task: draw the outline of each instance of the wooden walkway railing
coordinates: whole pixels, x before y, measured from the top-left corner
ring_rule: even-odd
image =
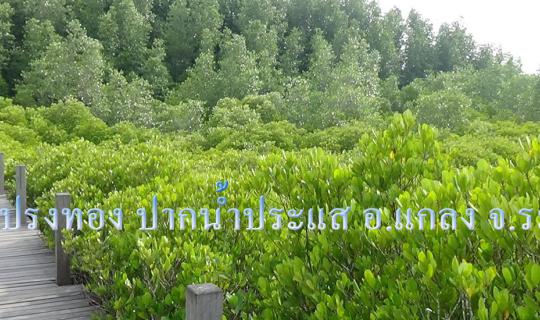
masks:
[[[24,213],[27,207],[26,180],[26,167],[21,165],[16,167],[16,193],[20,198],[20,204],[24,224],[19,230],[10,230],[6,227],[13,227],[15,220],[15,211],[7,199],[4,181],[5,166],[4,161],[4,155],[0,152],[0,208],[10,208],[10,226],[5,225],[5,218],[0,220],[0,319],[20,320],[25,319],[45,320],[70,319],[90,319],[93,312],[98,310],[97,306],[92,305],[86,295],[81,285],[73,285],[70,269],[69,258],[64,251],[62,243],[63,239],[62,232],[66,225],[65,216],[59,215],[59,230],[55,231],[55,250],[54,254],[46,247],[38,231],[28,230]],[[223,312],[223,293],[220,288],[212,284],[187,285],[186,298],[186,320],[221,320]],[[56,197],[56,207],[59,213],[64,208],[69,208],[71,203],[71,196],[67,193],[58,193]]]

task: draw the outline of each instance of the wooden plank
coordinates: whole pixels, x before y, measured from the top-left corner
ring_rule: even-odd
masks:
[[[18,251],[0,250],[0,256],[5,258],[9,255],[10,257],[27,256],[31,256],[45,253],[50,252],[50,250],[46,248],[41,248],[39,249],[20,250]]]
[[[27,279],[21,279],[15,280],[8,282],[4,282],[0,283],[0,290],[8,289],[12,290],[15,288],[45,284],[55,284],[53,279],[48,278],[44,279],[31,279],[25,278]]]
[[[36,255],[32,255],[15,257],[11,259],[7,260],[0,260],[0,269],[7,268],[14,266],[18,266],[19,267],[24,266],[24,267],[43,264],[50,263],[54,263],[54,256],[47,252],[45,253]]]
[[[42,320],[51,319],[70,319],[75,316],[88,315],[89,320],[92,312],[96,310],[96,308],[91,306],[87,306],[85,307],[73,308],[61,310],[52,310],[45,309],[41,312],[36,314],[24,314],[24,310],[22,310],[21,314],[16,316],[11,317],[7,318],[13,320],[38,319]]]
[[[13,239],[17,239],[26,240],[24,239],[39,237],[39,233],[36,232],[38,231],[28,230],[20,230],[12,231],[4,230],[0,230],[0,241]]]
[[[42,313],[42,310],[46,308],[48,310],[54,311],[65,310],[68,305],[70,309],[84,307],[89,307],[89,302],[85,299],[78,299],[76,300],[46,300],[39,302],[34,302],[30,304],[25,305],[19,304],[13,304],[8,308],[0,309],[0,318],[5,319],[3,318],[12,317],[20,314],[23,309],[26,315],[36,314]]]
[[[65,286],[60,290],[57,288],[48,288],[40,289],[15,292],[12,294],[2,294],[2,301],[0,301],[0,305],[8,305],[19,302],[32,301],[40,301],[53,298],[70,297],[76,297],[81,298],[85,296],[82,293],[82,288],[75,286]]]
[[[23,272],[27,272],[29,273],[37,269],[38,270],[43,270],[54,269],[55,265],[54,261],[50,262],[46,261],[45,262],[41,261],[43,262],[34,262],[33,264],[15,265],[1,267],[2,272],[7,273],[11,273],[16,271]]]
[[[46,270],[42,272],[24,273],[11,273],[7,276],[0,278],[0,282],[15,283],[23,283],[27,281],[28,279],[45,280],[54,280],[54,270]]]
[[[21,291],[27,290],[29,287],[33,289],[44,289],[46,288],[51,289],[55,288],[54,284],[51,282],[47,283],[43,283],[33,284],[30,286],[21,286],[6,288],[2,288],[0,289],[0,293],[3,292],[9,292],[5,290],[9,289],[10,294],[11,293],[15,293]]]
[[[62,296],[64,297],[60,297],[45,299],[37,300],[23,301],[5,305],[0,306],[0,313],[13,308],[26,308],[35,305],[41,305],[49,303],[57,303],[62,302],[64,303],[69,301],[74,300],[72,296]],[[82,299],[86,301],[88,300],[84,299]],[[75,301],[77,300],[76,298]]]
[[[8,249],[17,248],[38,248],[43,247],[43,242],[40,238],[36,237],[28,239],[20,240],[22,239],[11,239],[3,240],[2,243],[2,247],[7,247]]]

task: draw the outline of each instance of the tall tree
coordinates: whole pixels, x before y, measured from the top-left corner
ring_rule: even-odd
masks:
[[[14,38],[11,32],[12,24],[12,17],[14,12],[12,8],[9,3],[0,3],[0,95],[6,95],[8,89],[7,82],[3,79],[3,74],[5,74],[5,67],[8,60],[9,55],[9,51],[12,45]]]
[[[379,56],[377,52],[370,52],[367,42],[359,37],[353,37],[346,43],[339,58],[333,63],[331,52],[321,39],[314,39],[314,57],[312,57],[312,66],[309,72],[312,82],[310,105],[315,108],[310,112],[324,115],[320,124],[323,127],[335,125],[345,121],[370,115],[377,111],[371,99],[377,96],[379,91]],[[312,77],[317,74],[317,78]]]
[[[100,22],[100,38],[105,50],[106,57],[112,61],[115,67],[127,73],[133,72],[138,75],[142,74],[142,69],[147,57],[147,49],[151,27],[147,22],[142,14],[138,12],[132,0],[114,0],[112,5],[109,10],[102,18]]]
[[[213,107],[219,99],[226,97],[238,98],[242,98],[248,95],[258,93],[260,88],[259,71],[257,67],[256,59],[255,55],[246,48],[245,39],[240,35],[234,35],[228,30],[219,45],[220,56],[216,59],[212,48],[207,48],[197,59],[194,65],[188,72],[188,76],[169,98],[169,102],[176,104],[189,99],[205,101],[209,106]]]
[[[534,87],[531,104],[531,110],[532,115],[529,119],[525,119],[530,121],[532,120],[536,120],[536,121],[540,120],[540,76],[536,75],[536,83]]]
[[[14,12],[12,7],[7,3],[0,3],[0,70],[7,61],[8,56],[8,52],[13,42],[14,38],[11,32],[12,24],[12,16]]]
[[[472,61],[473,66],[477,69],[485,69],[491,66],[496,63],[495,58],[495,51],[491,46],[487,45],[483,45],[476,48],[473,56]]]
[[[345,46],[337,64],[333,70],[331,86],[326,94],[325,107],[334,111],[331,115],[335,118],[333,125],[337,124],[339,121],[343,121],[373,114],[376,111],[368,99],[378,95],[379,91],[379,56],[377,52],[370,52],[368,45],[365,40],[357,38],[352,38]]]
[[[233,35],[227,32],[220,46],[221,54],[220,58],[218,62],[219,69],[217,81],[220,91],[220,97],[225,97],[242,98],[248,95],[258,93],[260,85],[259,71],[257,67],[255,55],[247,49],[244,37],[240,35]]]
[[[154,0],[133,0],[133,2],[137,10],[145,19],[148,23],[153,24],[155,20],[155,15],[153,11],[154,4]]]
[[[241,6],[237,14],[236,25],[241,34],[244,34],[249,28],[253,21],[259,21],[268,28],[274,29],[280,35],[284,33],[287,27],[286,20],[285,21],[286,15],[285,8],[279,5],[279,3],[274,0],[260,0],[258,1],[245,1],[241,2]],[[245,39],[248,41],[248,48],[249,46],[249,39]]]
[[[412,10],[409,15],[406,23],[405,40],[403,56],[403,71],[401,77],[401,84],[405,85],[417,78],[424,78],[434,67],[435,54],[433,44],[433,36],[432,25],[421,17],[419,13],[414,10]]]
[[[370,29],[370,25],[373,21],[373,14],[374,9],[380,12],[380,10],[375,2],[371,1],[363,0],[342,0],[341,3],[342,8],[347,14],[355,25],[361,30],[362,36],[367,38],[368,33]]]
[[[111,125],[123,121],[128,121],[143,126],[149,127],[153,126],[152,108],[153,102],[151,87],[145,80],[135,76],[130,82],[125,78],[121,72],[113,70],[109,76],[107,82],[103,87],[103,93],[101,101],[92,107],[93,112],[107,123]]]
[[[169,86],[171,82],[171,78],[168,70],[164,63],[165,57],[165,51],[162,39],[156,39],[152,48],[148,52],[148,58],[143,66],[142,77],[149,82],[155,97],[162,99],[165,98]]]
[[[72,6],[73,14],[76,19],[80,21],[81,25],[87,30],[88,35],[94,38],[99,38],[99,19],[104,13],[107,6],[108,0],[72,0],[73,2]]]
[[[219,98],[216,89],[217,72],[215,66],[215,58],[212,50],[204,50],[196,60],[194,65],[187,71],[187,78],[179,86],[168,98],[168,102],[171,104],[178,104],[184,101],[190,100],[198,100],[206,102],[210,105],[214,105]]]
[[[277,68],[279,47],[278,46],[278,32],[275,28],[268,26],[261,20],[251,20],[244,32],[246,39],[247,48],[254,52],[256,59],[259,72],[259,77],[261,81],[261,88],[263,92],[278,91],[281,74]]]
[[[311,54],[309,57],[309,68],[305,75],[292,78],[286,87],[286,100],[291,109],[288,113],[287,118],[298,125],[304,127],[311,129],[326,127],[331,123],[335,123],[335,106],[330,106],[327,104],[328,98],[328,91],[333,84],[335,62],[336,58],[332,46],[325,38],[321,30],[316,30],[311,40]]]
[[[288,2],[287,11],[287,19],[289,27],[297,27],[309,36],[313,35],[316,30],[321,30],[330,42],[340,32],[346,29],[349,22],[349,18],[342,5],[342,1],[336,0],[311,0],[309,1],[292,1]]]
[[[71,15],[71,6],[68,6],[66,0],[49,0],[45,1],[39,0],[22,0],[23,4],[22,7],[24,11],[25,20],[32,18],[40,20],[48,20],[52,22],[57,32],[62,33],[66,31],[65,27]]]
[[[40,58],[46,51],[48,46],[52,43],[61,41],[61,37],[55,32],[55,28],[49,20],[41,21],[33,18],[29,19],[24,27],[24,35],[22,40],[22,44],[16,47],[9,66],[9,76],[13,88],[20,79],[22,71],[28,70],[28,68],[31,62]]]
[[[376,51],[370,52],[368,44],[365,40],[357,38],[352,38],[346,45],[341,56],[340,55],[339,61],[333,71],[334,76],[333,79],[336,92],[339,92],[341,87],[345,88],[350,87],[355,91],[357,95],[374,97],[378,95],[379,85],[379,79],[378,75],[380,56]]]
[[[101,54],[102,46],[98,41],[88,37],[78,21],[73,21],[68,24],[68,33],[65,39],[51,43],[41,57],[31,62],[29,71],[23,72],[21,84],[16,87],[17,92],[16,100],[23,105],[47,105],[71,97],[75,98],[90,106],[100,100],[101,86],[105,65]]]
[[[464,67],[472,61],[474,54],[475,45],[471,35],[467,33],[466,29],[462,27],[459,23],[456,22],[450,25],[446,24],[441,25],[436,40],[437,68],[438,71],[450,71]]]
[[[325,38],[321,30],[317,30],[312,38],[311,43],[311,53],[309,65],[308,78],[314,89],[321,91],[326,91],[331,81],[334,61],[335,63],[335,56],[332,47]]]
[[[306,68],[305,63],[305,41],[303,33],[297,28],[292,28],[288,34],[284,37],[283,42],[281,49],[281,53],[279,58],[280,68],[285,75],[293,76],[304,70]]]
[[[50,43],[61,41],[61,37],[55,32],[54,27],[49,20],[42,21],[31,18],[25,26],[24,37],[22,45],[22,54],[26,63],[28,63],[41,57]]]
[[[194,62],[200,51],[201,44],[205,28],[211,34],[215,36],[219,34],[218,30],[222,23],[223,19],[219,12],[219,5],[217,0],[176,0],[170,9],[165,26],[164,35],[167,56],[167,60],[171,74],[175,80],[181,80],[185,78],[185,72]]]
[[[174,4],[175,0],[153,0],[152,13],[153,11],[154,17],[153,30],[151,36],[152,39],[164,39],[166,22],[168,16],[172,5]]]
[[[239,33],[240,31],[238,28],[238,13],[243,4],[244,0],[219,0],[219,11],[223,16],[223,27],[228,29],[235,33]]]
[[[386,13],[380,22],[380,32],[378,38],[378,46],[374,48],[381,54],[380,73],[381,78],[385,79],[393,75],[398,76],[401,69],[401,62],[400,60],[401,48],[403,44],[403,38],[405,26],[404,26],[400,10],[395,8]]]

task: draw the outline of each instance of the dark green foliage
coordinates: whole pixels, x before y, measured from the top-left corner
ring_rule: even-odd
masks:
[[[429,124],[436,127],[460,132],[464,129],[471,114],[469,110],[471,107],[471,100],[459,91],[445,90],[443,91],[438,91],[430,95],[421,96],[416,102],[414,109],[416,112],[419,122]]]
[[[30,68],[30,63],[42,57],[50,44],[61,41],[61,37],[56,33],[53,25],[49,20],[41,21],[31,17],[24,26],[24,32],[22,42],[14,48],[12,57],[6,71],[6,75],[10,80],[10,84],[12,87],[21,80],[21,72]]]
[[[0,3],[0,95],[8,96],[8,84],[4,77],[5,73],[5,68],[8,61],[9,54],[9,50],[12,45],[14,38],[11,32],[12,24],[12,17],[14,13],[13,9],[9,3]]]
[[[154,120],[160,130],[165,132],[184,131],[193,132],[191,131],[196,131],[202,128],[208,112],[204,106],[204,102],[200,101],[189,100],[185,102],[181,102],[177,105],[173,105],[162,103],[157,103],[153,110],[154,116]]]
[[[4,67],[8,56],[8,51],[14,38],[12,34],[11,35],[12,22],[11,20],[14,13],[13,8],[7,3],[0,3],[0,67]]]
[[[422,78],[435,69],[435,50],[433,46],[433,34],[432,25],[421,17],[419,13],[413,10],[409,14],[408,19],[407,17],[405,36],[406,34],[405,48],[403,52],[403,62],[404,66],[401,78],[401,84],[405,85],[417,78]]]
[[[152,48],[148,52],[148,56],[142,68],[142,77],[149,82],[152,88],[153,94],[156,98],[163,99],[167,95],[169,87],[171,83],[171,78],[167,69],[164,63],[165,57],[165,52],[163,42],[159,39],[154,42]]]
[[[55,28],[57,32],[65,34],[67,24],[71,17],[72,13],[72,7],[69,0],[50,0],[46,1],[36,0],[20,0],[22,3],[21,10],[22,8],[22,14],[26,20],[33,18],[42,21],[49,20]]]
[[[136,76],[129,80],[120,72],[114,71],[109,75],[107,83],[103,87],[101,100],[96,105],[92,107],[93,113],[105,121],[109,125],[124,121],[128,121],[140,126],[151,126],[154,122],[151,115],[153,103],[151,85],[146,81]]]
[[[15,96],[17,101],[25,105],[47,105],[69,97],[78,99],[88,105],[108,123],[130,119],[124,116],[112,121],[105,109],[129,109],[143,101],[151,106],[135,109],[151,109],[163,101],[174,106],[193,100],[205,102],[205,122],[220,99],[277,93],[283,97],[284,105],[279,118],[310,130],[324,128],[371,116],[375,113],[405,110],[413,92],[407,85],[419,79],[442,72],[459,72],[468,87],[460,90],[472,101],[472,108],[493,117],[514,117],[519,120],[537,119],[536,77],[524,78],[512,58],[488,46],[476,45],[469,33],[458,23],[443,24],[438,32],[433,32],[431,22],[412,10],[405,21],[398,8],[383,13],[374,1],[302,0],[285,1],[191,0],[88,0],[19,1],[9,0],[0,6],[0,88],[2,96]],[[133,96],[124,94],[121,100],[126,106],[111,106],[111,80],[119,71],[130,85]],[[157,118],[142,116],[135,122],[148,126],[165,128]],[[79,32],[73,37],[73,18],[80,22]],[[175,116],[175,108],[160,108],[160,118],[168,109]],[[73,50],[76,41],[84,49]],[[82,80],[88,88],[81,88]],[[150,88],[151,98],[146,95]]]
[[[200,52],[201,48],[204,44],[203,32],[205,29],[215,37],[217,38],[218,30],[222,22],[222,17],[219,11],[219,3],[215,0],[175,0],[170,8],[164,28],[164,37],[166,46],[167,60],[171,74],[175,80],[183,80],[187,69],[192,66]]]
[[[180,101],[190,99],[200,100],[207,102],[209,106],[214,106],[219,99],[227,97],[237,98],[241,98],[247,95],[258,93],[260,88],[259,73],[254,53],[247,50],[244,37],[237,35],[232,35],[229,33],[220,43],[220,54],[217,62],[212,50],[208,50],[202,53],[197,59],[194,66],[188,72],[188,77],[177,89],[171,96],[170,101]]]
[[[436,50],[438,65],[436,70],[445,71],[450,71],[466,67],[473,60],[474,46],[473,37],[466,33],[466,30],[457,23],[451,25],[445,24],[441,26],[436,39]]]
[[[305,60],[304,56],[305,54],[305,49],[304,44],[305,42],[303,33],[297,28],[293,28],[286,36],[283,41],[283,51],[280,58],[280,66],[284,74],[288,76],[295,76],[299,74],[306,66],[302,64]]]
[[[81,25],[86,29],[88,35],[94,38],[98,38],[100,33],[99,28],[98,22],[100,18],[105,12],[106,6],[112,2],[109,0],[70,0],[73,2],[72,7],[74,18],[80,21]]]
[[[132,72],[141,75],[143,66],[147,56],[147,47],[149,44],[149,38],[151,30],[151,26],[142,14],[138,12],[132,0],[114,0],[108,12],[100,19],[99,38],[103,45],[106,56],[111,60],[115,67],[127,73]]]
[[[55,102],[71,97],[75,98],[88,105],[92,105],[100,100],[102,81],[105,65],[101,55],[101,45],[98,41],[86,36],[85,31],[76,20],[68,24],[68,34],[66,38],[49,44],[44,52],[36,59],[31,62],[29,69],[22,74],[22,81],[17,87],[16,101],[24,105],[49,105]]]

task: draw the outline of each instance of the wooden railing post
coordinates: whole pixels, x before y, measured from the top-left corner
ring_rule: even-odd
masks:
[[[187,287],[186,298],[186,320],[221,320],[223,312],[223,293],[220,288],[213,284],[202,284],[198,285],[190,285]]]
[[[23,165],[20,165],[16,166],[16,193],[20,198],[20,203],[21,213],[22,211],[23,215],[27,208],[27,199],[26,176],[26,167]]]
[[[70,208],[71,201],[71,197],[69,193],[57,193],[56,196],[56,208],[58,212],[58,227],[55,233],[55,246],[56,268],[57,271],[56,276],[56,282],[58,286],[71,285],[72,283],[70,268],[70,261],[69,257],[65,252],[62,245],[63,237],[62,232],[66,227],[66,216],[62,214],[62,209],[66,208]]]
[[[5,168],[4,159],[4,154],[2,153],[0,153],[0,194],[5,194],[5,189],[4,182],[5,184],[4,172]]]

